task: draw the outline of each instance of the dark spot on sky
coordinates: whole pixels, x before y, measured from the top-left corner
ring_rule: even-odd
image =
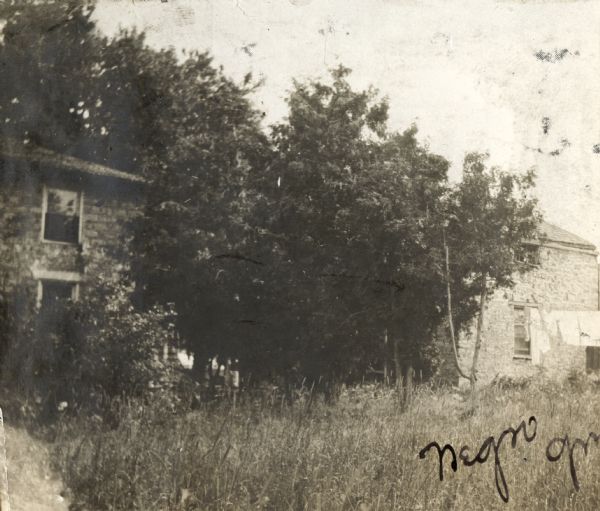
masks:
[[[253,54],[253,49],[258,45],[255,43],[251,43],[246,45],[245,45],[241,48],[243,52],[247,54],[248,56],[252,56]]]
[[[579,51],[572,52],[565,48],[561,49],[556,49],[549,51],[540,50],[533,55],[539,60],[545,62],[555,63],[563,60],[566,56],[570,55],[579,56]]]
[[[561,148],[558,148],[550,152],[549,155],[553,156],[557,156],[561,154],[563,150],[571,146],[571,144],[569,140],[565,138],[564,138],[560,140],[560,142]]]
[[[600,154],[600,144],[595,144],[593,147],[593,152],[596,154]]]
[[[542,120],[542,129],[544,134],[547,135],[551,126],[551,122],[549,117],[543,117]]]

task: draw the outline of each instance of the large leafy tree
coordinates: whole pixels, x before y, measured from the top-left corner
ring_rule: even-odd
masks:
[[[163,154],[163,150],[172,138],[168,123],[159,122],[170,117],[170,81],[179,65],[173,51],[155,51],[145,46],[143,34],[123,31],[113,38],[108,38],[98,32],[93,19],[94,1],[57,1],[13,0],[0,5],[0,18],[3,22],[0,45],[0,117],[0,131],[4,137],[10,137],[111,166],[126,171],[139,173],[148,163],[149,157]]]
[[[19,138],[28,137],[33,141],[56,149],[67,149],[79,138],[91,121],[83,108],[87,104],[95,104],[88,74],[99,39],[94,37],[94,24],[90,21],[91,7],[83,3],[53,2],[13,1],[4,3],[0,9],[0,15],[3,21],[0,60],[2,71],[0,78],[0,110],[2,119],[1,128],[2,134]]]
[[[537,237],[537,228],[541,219],[536,200],[531,194],[536,178],[532,169],[522,174],[511,173],[486,165],[486,155],[473,153],[465,156],[462,181],[455,186],[449,195],[447,205],[447,236],[445,240],[447,259],[447,295],[453,294],[458,307],[459,323],[465,325],[470,318],[476,316],[476,334],[471,367],[464,368],[456,361],[460,374],[469,380],[473,389],[476,383],[479,352],[484,341],[482,333],[488,298],[495,290],[514,286],[514,275],[531,270],[531,266],[520,264],[519,252],[523,250],[523,240]]]
[[[415,127],[399,134],[387,129],[387,104],[374,90],[354,91],[348,81],[350,71],[343,67],[333,70],[329,81],[296,82],[288,98],[289,118],[273,127],[270,139],[261,131],[260,117],[248,98],[256,85],[249,76],[240,84],[228,79],[206,53],[194,52],[179,59],[171,50],[156,51],[146,46],[143,34],[125,31],[110,39],[98,33],[93,22],[93,3],[17,0],[0,5],[0,17],[4,22],[0,47],[0,130],[1,134],[132,172],[143,173],[147,180],[144,214],[133,243],[136,296],[140,308],[171,301],[175,306],[182,341],[202,362],[207,354],[239,356],[250,370],[261,375],[297,372],[315,379],[337,380],[348,374],[359,376],[372,365],[393,362],[397,376],[410,364],[427,370],[429,340],[445,313],[447,280],[454,291],[457,326],[485,309],[486,296],[495,286],[508,285],[515,266],[512,256],[524,236],[530,235],[536,221],[535,205],[526,195],[534,181],[487,169],[480,156],[468,156],[462,183],[450,190],[446,177],[448,162],[417,143]],[[445,250],[451,255],[445,269]]]
[[[236,84],[214,68],[208,55],[195,53],[176,68],[170,79],[168,92],[171,102],[169,117],[159,120],[169,127],[169,145],[147,175],[149,181],[147,201],[143,219],[135,240],[136,263],[134,269],[139,285],[139,296],[147,302],[170,301],[174,303],[179,314],[179,328],[186,345],[201,359],[206,355],[240,355],[239,345],[253,319],[249,313],[246,295],[255,296],[261,279],[255,272],[264,264],[259,257],[255,231],[249,223],[254,195],[248,184],[250,174],[263,165],[269,153],[267,140],[260,130],[258,113],[251,107],[248,96],[253,87],[249,78],[245,84]]]
[[[2,136],[37,145],[143,175],[147,179],[144,214],[132,246],[135,263],[132,270],[138,284],[136,297],[140,306],[147,307],[156,302],[174,302],[177,307],[180,331],[190,347],[210,351],[237,338],[230,323],[244,325],[247,315],[238,299],[255,261],[241,256],[252,243],[252,232],[245,223],[252,194],[246,192],[246,176],[265,156],[266,138],[259,129],[259,116],[251,107],[247,95],[255,87],[249,75],[240,85],[228,79],[206,53],[194,52],[181,59],[171,50],[151,50],[140,33],[123,31],[110,39],[97,31],[93,19],[94,2],[15,0],[0,6],[0,17],[4,21],[0,46],[0,107]]]
[[[387,131],[387,103],[378,100],[374,91],[354,92],[347,81],[349,70],[342,67],[332,71],[331,82],[296,83],[288,101],[290,109],[288,120],[274,128],[275,158],[265,172],[259,174],[261,195],[256,207],[265,221],[264,240],[270,240],[286,272],[277,281],[285,284],[286,304],[272,321],[287,324],[279,341],[308,374],[337,378],[351,373],[362,374],[371,363],[394,362],[396,377],[409,365],[427,370],[431,359],[430,342],[450,306],[448,281],[454,289],[454,320],[460,329],[476,316],[481,330],[487,297],[492,290],[513,285],[514,272],[524,270],[513,256],[521,249],[523,239],[533,237],[540,217],[530,193],[535,181],[532,171],[521,175],[486,167],[483,155],[466,156],[462,181],[453,187],[447,181],[448,162],[416,143],[416,127],[401,134]],[[474,383],[481,338],[478,334],[473,362],[467,376]],[[453,254],[446,269],[446,252]]]
[[[437,303],[443,281],[432,265],[441,245],[435,230],[439,224],[441,199],[446,189],[447,162],[418,145],[414,128],[402,134],[390,133],[387,128],[387,102],[378,99],[374,90],[355,92],[347,80],[350,70],[341,67],[332,71],[331,82],[296,83],[288,101],[290,110],[288,120],[274,127],[275,158],[256,185],[262,192],[256,206],[257,216],[264,219],[263,240],[271,240],[275,252],[286,263],[286,275],[278,280],[285,283],[287,309],[280,306],[275,320],[288,323],[281,341],[303,366],[306,373],[335,379],[347,374],[362,375],[369,366],[394,358],[397,375],[403,366],[425,364],[424,350],[432,330],[439,322],[441,308]],[[390,340],[387,349],[383,341],[386,337]]]

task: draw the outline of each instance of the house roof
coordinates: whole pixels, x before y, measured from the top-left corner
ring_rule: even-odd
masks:
[[[596,249],[594,244],[576,235],[553,224],[543,221],[538,229],[540,241],[550,241],[578,248],[594,250]]]
[[[83,173],[92,175],[108,177],[133,182],[144,182],[144,177],[128,173],[121,171],[99,164],[83,160],[79,158],[58,153],[54,151],[36,145],[11,138],[3,138],[0,142],[0,157],[23,160],[28,162],[47,165],[71,172],[78,173]]]

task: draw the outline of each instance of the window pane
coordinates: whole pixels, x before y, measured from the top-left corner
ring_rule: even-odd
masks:
[[[50,280],[42,280],[41,314],[40,318],[45,332],[51,334],[59,333],[67,324],[67,312],[66,305],[73,297],[74,284],[69,282]]]
[[[516,261],[526,264],[533,265],[539,265],[540,261],[540,254],[539,247],[535,246],[528,246],[523,246],[516,250],[515,257]]]
[[[586,366],[587,370],[591,370],[596,371],[600,370],[600,347],[586,347]]]
[[[78,192],[67,190],[47,189],[47,207],[44,218],[44,239],[52,241],[57,241],[71,243],[79,243],[79,222],[80,196]]]
[[[515,341],[515,354],[524,355],[530,355],[530,342],[525,339],[521,338],[516,338]]]
[[[79,218],[60,214],[46,213],[45,217],[44,236],[45,240],[58,241],[72,243],[77,243],[79,240]]]
[[[531,346],[527,329],[527,322],[528,310],[524,307],[514,307],[514,355],[523,355],[527,356],[531,355]]]
[[[73,294],[74,284],[69,282],[47,280],[42,282],[42,307],[45,308],[56,305],[58,303],[64,303],[67,301],[72,299]]]
[[[79,211],[78,198],[78,193],[74,191],[54,189],[48,189],[47,198],[47,212],[52,213],[70,216],[77,216]]]
[[[525,309],[522,307],[515,307],[514,312],[514,319],[515,325],[520,324],[524,324],[525,322]]]

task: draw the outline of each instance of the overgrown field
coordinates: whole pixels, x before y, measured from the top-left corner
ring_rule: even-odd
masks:
[[[160,406],[142,407],[131,405],[122,414],[120,426],[111,430],[93,421],[65,423],[56,442],[56,463],[78,509],[175,509],[273,509],[437,510],[442,509],[600,509],[600,446],[591,441],[587,456],[581,447],[574,449],[574,466],[581,490],[575,491],[569,468],[569,453],[566,447],[560,460],[551,463],[546,456],[547,445],[554,437],[587,438],[589,431],[600,432],[600,386],[581,379],[561,384],[533,381],[526,385],[495,386],[481,389],[473,406],[471,400],[451,390],[417,389],[409,400],[400,400],[394,390],[365,387],[345,391],[337,403],[330,405],[308,397],[291,407],[278,402],[253,401],[240,404],[235,411],[224,405],[211,410],[197,410],[178,417]],[[537,421],[537,434],[529,444],[519,432],[513,449],[510,435],[503,440],[497,454],[509,493],[508,503],[504,503],[496,489],[494,450],[491,445],[487,463],[467,467],[458,459],[458,472],[451,471],[451,454],[446,452],[444,460],[444,480],[440,482],[438,455],[433,449],[421,460],[417,453],[432,440],[453,445],[458,457],[461,446],[470,445],[469,458],[474,458],[487,436],[497,437],[509,426],[515,427],[533,415]],[[551,453],[557,454],[561,445],[557,443]]]

